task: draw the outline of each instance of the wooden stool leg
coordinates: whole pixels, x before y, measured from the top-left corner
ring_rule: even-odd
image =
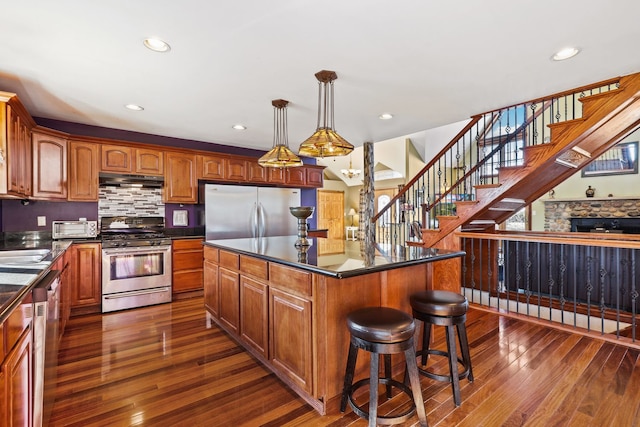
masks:
[[[370,380],[369,401],[369,427],[376,427],[377,423],[378,390],[379,372],[379,355],[375,353],[371,353],[370,362],[370,375],[369,382]]]
[[[456,407],[461,405],[461,399],[457,361],[456,342],[456,333],[454,325],[446,325],[446,337],[449,356],[449,367],[450,375],[454,398],[454,403]]]
[[[427,362],[428,355],[428,351],[430,346],[430,340],[431,330],[432,326],[431,323],[425,322],[423,320],[423,336],[422,351],[421,366],[425,366]]]
[[[384,359],[385,379],[391,379],[391,372],[392,374],[391,365],[391,356],[390,354],[386,354],[382,357],[384,357]],[[386,383],[386,396],[389,400],[392,396],[392,387],[390,383]]]
[[[344,383],[341,401],[340,410],[341,412],[345,412],[348,396],[351,391],[351,387],[353,379],[355,368],[358,350],[356,346],[351,343],[349,348],[347,365],[346,367]]]
[[[469,382],[473,382],[473,375],[469,348],[468,341],[465,323],[458,324],[458,333],[461,351],[463,362],[468,372],[467,378]]]
[[[422,395],[419,375],[415,355],[415,351],[412,347],[404,351],[407,366],[407,370],[410,383],[417,414],[421,426],[428,427],[423,399]]]

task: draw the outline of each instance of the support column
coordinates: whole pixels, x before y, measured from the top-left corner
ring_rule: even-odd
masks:
[[[374,205],[375,201],[374,186],[374,146],[372,142],[365,142],[363,145],[363,157],[364,165],[363,186],[360,197],[361,201],[361,224],[364,224],[364,239],[365,248],[372,248],[375,241],[375,226],[371,221],[374,215]]]

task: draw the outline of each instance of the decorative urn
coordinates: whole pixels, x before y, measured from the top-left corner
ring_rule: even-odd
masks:
[[[296,242],[295,241],[295,246],[308,246],[311,244],[307,238],[308,231],[307,218],[311,216],[315,209],[313,206],[300,206],[298,207],[290,207],[290,211],[292,215],[298,219],[298,238]]]

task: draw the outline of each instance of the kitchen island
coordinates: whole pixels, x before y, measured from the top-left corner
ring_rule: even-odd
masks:
[[[368,247],[357,241],[332,241],[322,238],[311,238],[311,247],[295,247],[296,235],[255,239],[205,240],[204,291],[208,323],[219,325],[320,413],[335,413],[338,408],[349,344],[346,317],[352,310],[367,306],[384,306],[397,308],[410,313],[409,295],[416,291],[433,288],[451,288],[459,285],[440,282],[455,279],[455,275],[436,273],[438,263],[459,262],[465,252],[416,247]],[[368,377],[365,357],[361,357],[355,377]]]

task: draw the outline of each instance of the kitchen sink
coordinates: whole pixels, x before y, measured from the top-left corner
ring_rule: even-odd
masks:
[[[21,250],[14,250],[0,251],[0,264],[32,264],[41,262],[51,251],[47,249],[25,249]]]

